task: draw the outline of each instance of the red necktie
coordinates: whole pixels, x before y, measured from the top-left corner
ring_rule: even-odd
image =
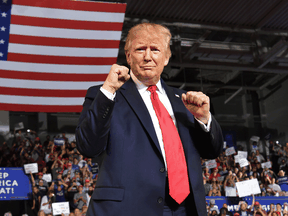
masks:
[[[183,147],[176,127],[171,117],[166,109],[159,99],[155,89],[158,88],[154,85],[147,88],[151,93],[151,99],[153,107],[157,116],[162,134],[166,159],[168,176],[169,190],[170,195],[177,203],[181,204],[189,194],[190,192],[188,176],[187,167]]]

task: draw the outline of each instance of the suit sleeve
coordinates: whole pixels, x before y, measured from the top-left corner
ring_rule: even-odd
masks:
[[[193,137],[193,139],[196,145],[196,147],[201,157],[208,159],[213,159],[219,156],[219,155],[223,150],[223,140],[222,131],[220,126],[212,114],[211,116],[212,118],[210,131],[206,132],[202,129],[197,121],[195,121],[196,132]]]
[[[83,110],[82,110],[76,130],[76,138],[77,148],[81,154],[87,157],[94,157],[100,154],[105,150],[107,145],[111,122],[112,112],[115,102],[107,98],[100,90],[100,86],[96,86],[88,89],[83,106]]]

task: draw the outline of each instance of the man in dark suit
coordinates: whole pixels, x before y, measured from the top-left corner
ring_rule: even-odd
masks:
[[[91,198],[87,215],[122,216],[198,215],[202,216],[206,215],[205,194],[203,185],[201,163],[200,156],[204,158],[216,158],[222,150],[223,139],[220,127],[209,111],[210,107],[209,98],[201,92],[187,92],[167,86],[160,77],[164,67],[168,64],[171,55],[170,46],[171,35],[168,29],[161,25],[146,23],[135,26],[130,30],[126,40],[125,50],[127,61],[131,68],[131,73],[125,66],[113,65],[103,85],[91,87],[87,92],[83,108],[76,131],[77,147],[81,154],[87,157],[96,157],[101,155],[103,159],[100,169],[96,187]]]

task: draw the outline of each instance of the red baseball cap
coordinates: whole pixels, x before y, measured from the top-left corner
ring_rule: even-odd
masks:
[[[256,201],[254,205],[260,205],[258,201]]]
[[[85,182],[90,182],[90,180],[88,179],[86,179]]]
[[[234,216],[239,216],[239,213],[236,212],[235,214],[234,212]]]
[[[44,173],[40,172],[37,174],[43,176],[43,174]]]
[[[66,164],[69,166],[72,166],[72,164],[70,163]]]

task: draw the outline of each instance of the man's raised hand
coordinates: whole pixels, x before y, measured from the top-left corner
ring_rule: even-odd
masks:
[[[203,92],[198,92],[190,91],[185,94],[183,92],[182,96],[182,100],[187,109],[199,120],[205,124],[207,124],[210,116],[209,109],[210,111],[210,101],[209,97],[202,93]]]
[[[102,87],[103,88],[108,91],[114,94],[126,81],[130,79],[130,75],[128,74],[129,70],[127,67],[118,65],[117,64],[113,64],[107,77]]]

